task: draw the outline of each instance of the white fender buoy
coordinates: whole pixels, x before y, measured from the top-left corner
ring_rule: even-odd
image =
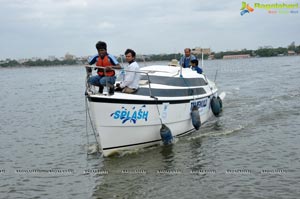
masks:
[[[193,106],[192,109],[191,113],[192,123],[195,129],[198,130],[199,130],[199,129],[201,125],[201,123],[199,111],[197,106]]]

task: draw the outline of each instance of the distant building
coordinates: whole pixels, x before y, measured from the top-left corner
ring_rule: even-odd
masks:
[[[288,56],[296,55],[295,51],[291,50],[288,51]]]
[[[29,60],[32,61],[36,61],[42,59],[38,57],[33,57]]]
[[[208,56],[208,59],[211,60],[215,59],[214,54],[212,54]]]
[[[196,47],[192,49],[191,52],[193,54],[197,55],[202,54],[203,51],[203,54],[210,55],[211,53],[211,49],[209,48],[204,48]]]
[[[57,59],[55,56],[48,56],[48,60],[51,61],[53,61]]]
[[[242,54],[238,55],[225,55],[224,54],[223,59],[237,59],[250,58],[251,57],[250,54]]]
[[[17,62],[21,64],[25,63],[26,62],[31,61],[29,59],[23,58],[22,59],[18,59]]]
[[[70,54],[71,53],[66,53],[64,59],[67,60],[74,60],[75,58],[75,56]]]

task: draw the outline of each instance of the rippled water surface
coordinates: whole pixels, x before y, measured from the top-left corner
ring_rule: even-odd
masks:
[[[159,146],[123,154],[109,158],[104,158],[100,155],[87,155],[87,151],[93,149],[95,143],[91,128],[86,123],[86,117],[84,95],[84,85],[85,69],[80,66],[17,68],[0,69],[0,81],[1,85],[0,104],[0,198],[164,198],[298,198],[300,194],[299,184],[300,174],[300,56],[296,57],[264,58],[236,60],[217,60],[205,62],[204,70],[210,79],[214,80],[217,71],[216,81],[220,90],[226,91],[227,95],[223,103],[224,112],[222,117],[213,119],[198,131],[181,138],[173,146]]]

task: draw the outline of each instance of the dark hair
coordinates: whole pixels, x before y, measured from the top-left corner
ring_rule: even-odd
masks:
[[[193,59],[192,61],[191,59],[191,63],[195,63],[197,66],[198,64],[199,63],[197,59]]]
[[[187,50],[190,52],[191,52],[191,48],[185,48],[184,51]]]
[[[96,44],[96,48],[97,50],[102,49],[103,49],[107,50],[107,46],[105,42],[101,41],[98,41]]]
[[[124,54],[127,55],[128,53],[132,53],[131,54],[134,58],[136,55],[135,51],[131,49],[127,49]]]

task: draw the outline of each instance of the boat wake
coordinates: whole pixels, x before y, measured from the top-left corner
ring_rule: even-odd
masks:
[[[138,148],[127,150],[121,150],[117,151],[113,154],[108,157],[112,157],[110,158],[114,157],[123,157],[127,156],[138,155],[138,154],[143,153],[147,151],[148,151],[158,148],[156,147],[160,145],[154,145],[149,147],[143,148]]]
[[[239,127],[232,129],[224,130],[220,131],[222,132],[210,131],[206,133],[201,133],[196,135],[192,137],[188,137],[187,140],[193,140],[205,137],[218,137],[230,135],[238,132],[245,128],[246,127],[239,125],[241,126],[237,126]]]
[[[166,147],[171,146],[177,143],[181,138],[175,137],[174,136],[172,143],[173,144],[167,145],[167,146],[162,143],[164,142],[162,142],[158,144],[146,147],[140,148],[136,148],[128,150],[121,150],[117,151],[113,154],[108,157],[122,157],[136,155],[143,153],[150,152],[148,151],[156,150],[160,147]]]

